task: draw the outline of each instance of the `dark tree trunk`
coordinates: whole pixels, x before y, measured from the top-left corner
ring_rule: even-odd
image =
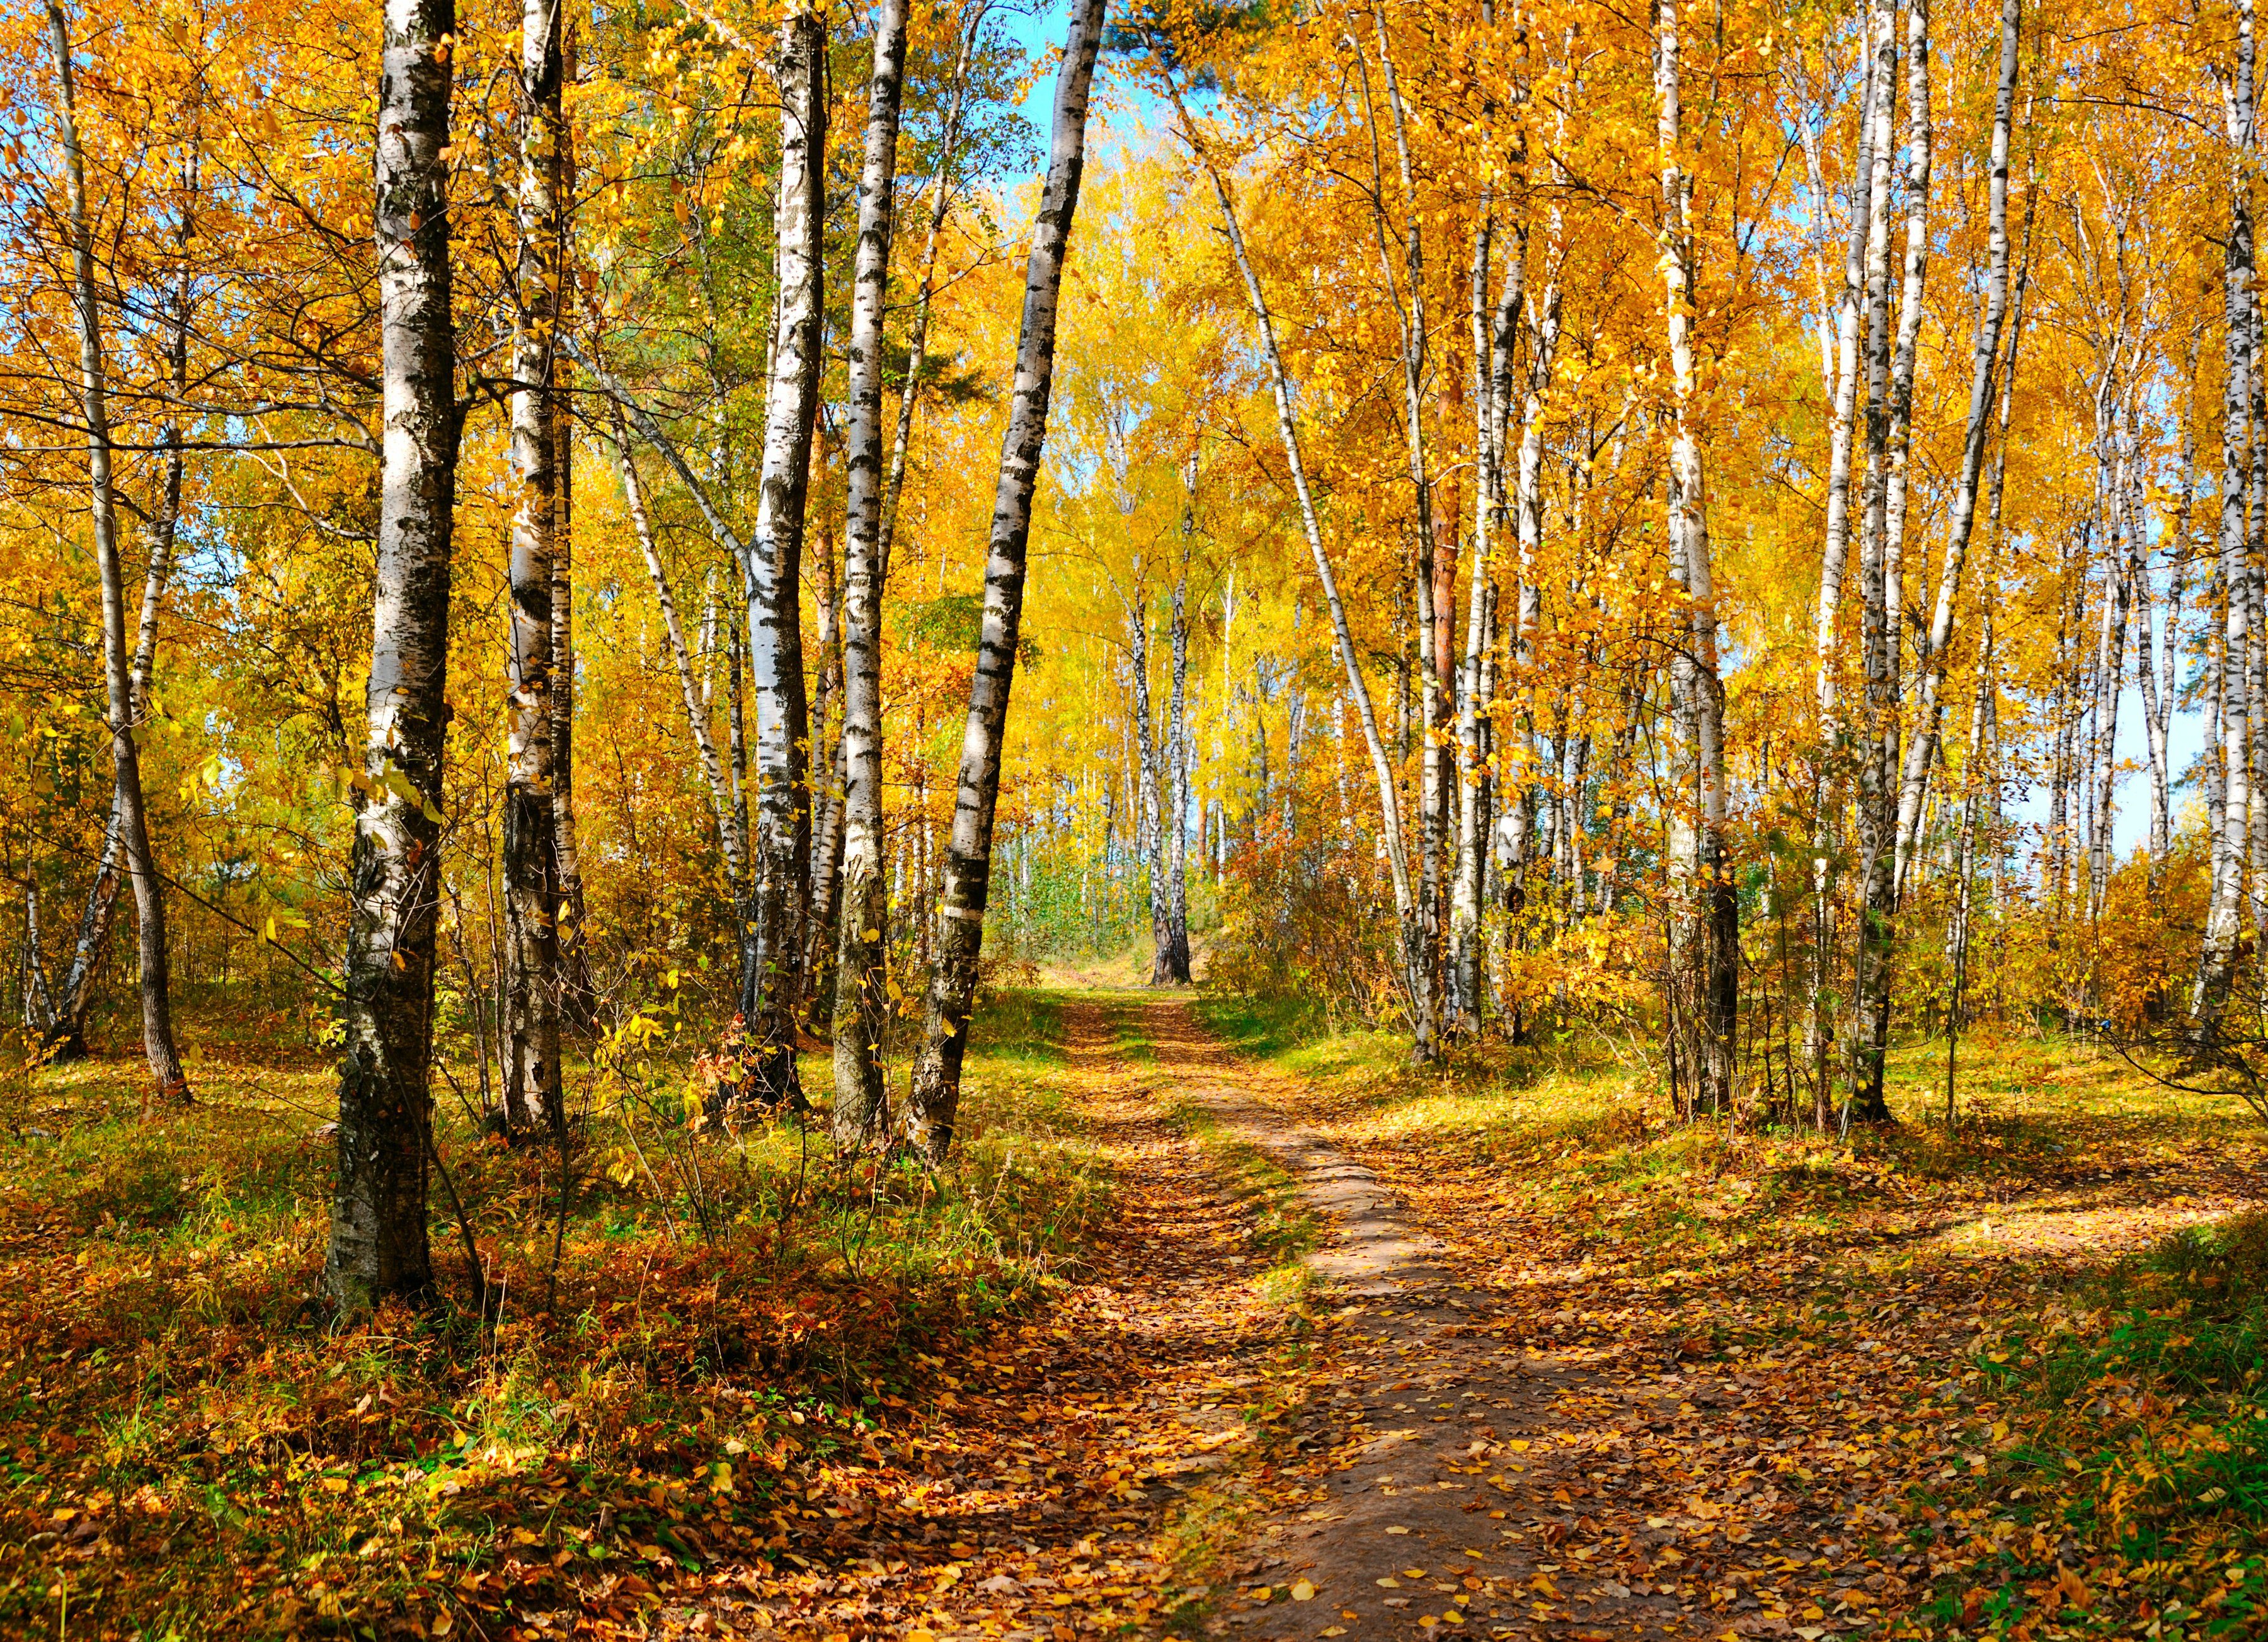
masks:
[[[1104,0],[1084,0],[1072,15],[1057,91],[1048,173],[1032,237],[1007,431],[1000,464],[986,574],[986,596],[936,930],[939,946],[926,1005],[924,1044],[914,1071],[906,1123],[909,1139],[931,1161],[942,1161],[951,1145],[982,941],[1003,739],[1020,624],[1033,498],[1042,460],[1052,378],[1058,297],[1083,167],[1087,104],[1104,12]]]
[[[366,696],[368,734],[350,874],[352,905],[346,954],[337,1171],[328,1260],[328,1284],[342,1311],[363,1314],[387,1298],[422,1296],[432,1285],[425,1210],[431,1126],[430,1065],[446,705],[447,622],[458,434],[446,193],[455,15],[453,0],[386,0],[376,143],[375,213],[383,370],[383,445],[372,670]]]
[[[754,712],[751,743],[756,783],[752,891],[741,994],[747,1076],[740,1093],[769,1108],[802,1102],[795,1055],[795,1010],[802,994],[803,921],[807,909],[811,843],[806,706],[800,623],[799,585],[813,431],[821,371],[823,180],[825,151],[825,22],[821,13],[801,11],[783,22],[778,48],[778,80],[783,108],[781,170],[777,203],[777,317],[755,532],[744,561]]]
[[[522,1139],[552,1130],[561,1120],[559,868],[554,797],[558,776],[555,607],[559,589],[555,561],[559,511],[559,418],[553,383],[561,283],[557,263],[562,62],[558,0],[526,0],[522,9],[520,164],[517,206],[519,244],[510,433],[512,462],[518,491],[510,545],[506,784],[501,821],[508,951],[502,1117],[507,1131]]]

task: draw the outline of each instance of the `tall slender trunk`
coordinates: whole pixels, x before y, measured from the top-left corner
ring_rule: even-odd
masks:
[[[1059,292],[1084,164],[1087,105],[1103,20],[1104,0],[1082,0],[1071,17],[1055,98],[1049,164],[1029,253],[1009,419],[1002,451],[986,570],[986,597],[956,784],[954,814],[936,926],[938,950],[926,1002],[924,1045],[914,1070],[905,1126],[910,1143],[932,1161],[942,1160],[950,1148],[960,1095],[961,1072],[980,957],[1003,743],[1021,617],[1033,498],[1042,454],[1052,379]]]
[[[2254,144],[2254,0],[2237,0],[2236,62],[2222,81],[2232,157],[2229,179],[2229,229],[2224,249],[2223,306],[2227,327],[2219,577],[2225,605],[2221,655],[2220,733],[2222,824],[2213,856],[2208,912],[2191,1005],[2191,1031],[2198,1049],[2215,1047],[2220,1017],[2233,983],[2242,926],[2250,791],[2250,699],[2248,659],[2251,647],[2245,486],[2253,357],[2250,319],[2253,265],[2250,155]]]
[[[1717,630],[1703,460],[1695,424],[1697,381],[1692,335],[1694,257],[1689,176],[1683,164],[1681,113],[1679,11],[1676,0],[1657,0],[1654,61],[1667,348],[1672,383],[1668,534],[1671,570],[1686,596],[1690,641],[1676,652],[1673,667],[1681,698],[1682,752],[1695,788],[1690,821],[1681,795],[1673,826],[1689,836],[1672,847],[1671,872],[1679,878],[1673,963],[1691,978],[1690,1047],[1698,1102],[1719,1111],[1731,1101],[1738,990],[1738,905],[1725,846],[1728,809],[1723,736],[1724,691],[1718,670]]]
[[[842,863],[833,1027],[835,1096],[833,1123],[839,1144],[858,1145],[887,1130],[888,1120],[880,1049],[887,1017],[885,956],[888,888],[882,872],[881,605],[886,519],[881,445],[882,353],[892,240],[906,25],[905,0],[884,0],[877,24],[860,188],[858,238],[852,299],[843,627],[843,667]],[[909,408],[916,388],[909,379],[904,398]]]
[[[552,805],[563,1024],[584,1030],[593,1021],[596,1008],[586,937],[586,906],[575,810],[575,650],[573,476],[574,418],[571,412],[570,363],[552,349],[551,420],[554,439],[554,504],[551,618]],[[556,231],[555,269],[558,283],[556,325],[562,329],[573,326],[571,306],[578,283],[573,265],[571,209],[576,188],[572,132],[563,108],[563,87],[576,77],[573,39],[562,22],[560,83],[563,100],[555,121],[558,184],[553,218]]]
[[[1172,984],[1174,937],[1166,820],[1171,803],[1171,726],[1157,725],[1151,681],[1152,664],[1147,590],[1138,585],[1134,596],[1127,600],[1130,666],[1133,688],[1133,729],[1137,743],[1136,773],[1138,780],[1138,835],[1146,858],[1152,959],[1149,985]]]
[[[1916,733],[1908,750],[1899,792],[1896,868],[1899,893],[1916,846],[1925,792],[1941,734],[1942,696],[1957,598],[1976,513],[1994,395],[1994,377],[2008,305],[2010,246],[2007,225],[2007,182],[2014,90],[2019,68],[2021,0],[2003,0],[1999,67],[1990,154],[1987,275],[1984,313],[1975,330],[1970,396],[1961,466],[1951,504],[1948,537],[1929,626],[1918,646],[1918,664],[1920,707]],[[1910,236],[1923,229],[1919,209],[1910,216]],[[1908,376],[1907,415],[1910,430],[1911,379]],[[1926,32],[1918,55],[1926,56]]]
[[[927,360],[927,339],[932,307],[935,272],[950,202],[953,167],[961,136],[972,57],[981,25],[993,0],[974,0],[971,13],[961,34],[950,97],[940,132],[935,187],[917,282],[906,372],[881,490],[880,517],[875,586],[878,602],[887,583],[921,376]]]
[[[2123,528],[2115,525],[2109,538],[2105,607],[2096,664],[2094,778],[2094,827],[2090,840],[2088,913],[2091,920],[2101,915],[2115,858],[2112,846],[2114,783],[2117,770],[2116,734],[2123,685],[2126,626],[2133,590],[2124,555],[2121,553]],[[2116,471],[2107,504],[2117,511],[2117,493],[2125,485],[2123,462]]]
[[[1474,536],[1461,683],[1456,693],[1456,836],[1450,907],[1449,971],[1454,1013],[1445,1025],[1463,1036],[1478,1033],[1484,1020],[1483,947],[1480,909],[1484,888],[1487,824],[1482,743],[1483,682],[1491,534],[1503,482],[1493,401],[1498,375],[1492,357],[1513,340],[1491,330],[1489,288],[1495,215],[1485,199],[1480,225],[1476,232],[1470,290],[1476,481]],[[1514,324],[1525,263],[1525,235],[1516,233],[1509,245],[1506,283]]]
[[[1847,731],[1840,699],[1841,615],[1851,536],[1852,468],[1862,348],[1870,314],[1869,254],[1880,233],[1877,199],[1887,204],[1887,157],[1878,164],[1878,136],[1888,130],[1895,57],[1889,23],[1871,3],[1862,11],[1865,68],[1842,284],[1835,312],[1834,369],[1822,567],[1813,628],[1820,746],[1813,843],[1814,939],[1805,1047],[1814,1081],[1815,1115],[1822,1130],[1827,1121],[1830,1049],[1833,1028],[1835,943],[1828,938],[1834,921],[1830,873],[1837,845],[1837,814],[1846,774]]]
[[[1212,184],[1230,246],[1242,279],[1270,375],[1275,411],[1304,531],[1333,626],[1346,688],[1371,758],[1381,807],[1381,837],[1395,902],[1405,990],[1416,1018],[1425,986],[1425,933],[1405,843],[1395,762],[1383,737],[1323,539],[1302,454],[1290,380],[1277,343],[1272,314],[1258,283],[1226,184],[1175,87],[1167,87],[1185,137]]]
[[[122,880],[120,871],[122,834],[114,784],[113,801],[105,832],[104,847],[83,906],[70,964],[58,985],[49,988],[43,976],[29,1002],[38,1005],[30,1023],[38,1031],[40,1053],[48,1061],[70,1062],[86,1057],[85,1021],[93,998],[93,982],[111,931]],[[176,553],[184,475],[182,432],[176,410],[163,427],[159,442],[165,454],[160,485],[147,531],[148,556],[129,678],[129,693],[137,725],[147,719],[159,622]],[[193,293],[188,247],[195,232],[195,208],[202,188],[201,153],[193,146],[184,166],[184,205],[176,229],[176,247],[181,261],[172,296],[165,358],[175,405],[185,402],[188,387],[188,338]]]
[[[733,821],[732,792],[711,733],[708,708],[683,636],[681,619],[656,547],[621,409],[614,404],[612,410],[613,437],[627,511],[663,617],[666,640],[679,680],[688,726],[711,799],[719,851],[736,906],[740,896],[743,874],[743,840]]]
[[[518,491],[509,554],[510,633],[506,709],[507,753],[502,847],[508,948],[502,1116],[508,1131],[524,1137],[554,1130],[563,1116],[560,1059],[559,894],[555,792],[554,557],[557,522],[558,403],[552,391],[561,283],[557,261],[562,68],[560,0],[524,0],[519,69],[523,104],[517,213],[519,239],[512,389],[510,397],[511,458]]]
[[[107,711],[114,767],[114,806],[122,854],[134,888],[139,930],[140,990],[144,1047],[158,1105],[186,1105],[190,1094],[173,1037],[163,889],[149,838],[136,740],[136,711],[120,556],[102,333],[83,149],[79,135],[69,21],[59,0],[51,0],[48,11],[57,76],[57,115],[63,150],[81,380],[81,409],[87,441],[91,513],[100,585]]]
[[[2170,562],[2163,635],[2156,631],[2148,571],[2146,522],[2143,512],[2143,478],[2138,466],[2127,494],[2130,540],[2143,554],[2136,568],[2142,627],[2138,638],[2138,671],[2143,692],[2149,749],[2151,796],[2150,867],[2154,886],[2172,849],[2170,722],[2178,696],[2179,630],[2188,583],[2191,530],[2196,489],[2194,416],[2186,405],[2182,414],[2181,479],[2174,512],[2166,537]],[[2198,335],[2193,328],[2184,371],[2193,395]]]
[[[803,950],[798,961],[805,990],[798,1010],[814,1032],[831,1031],[839,926],[843,813],[846,802],[847,755],[840,721],[843,692],[843,578],[823,527],[818,542],[814,593],[820,658],[811,669],[817,688],[809,722],[812,807],[809,903],[804,913]],[[816,474],[825,473],[825,442],[822,438],[814,447]]]
[[[1857,748],[1857,838],[1860,903],[1857,942],[1851,1066],[1852,1115],[1860,1122],[1883,1122],[1889,1116],[1882,1097],[1882,1064],[1888,1044],[1890,945],[1895,890],[1895,765],[1884,762],[1897,730],[1897,574],[1888,529],[1893,417],[1889,287],[1889,205],[1894,155],[1891,137],[1896,54],[1894,12],[1880,6],[1883,42],[1877,59],[1882,83],[1874,101],[1874,130],[1867,281],[1867,447],[1864,504],[1860,525],[1861,657],[1865,684],[1864,734]]]
[[[795,1055],[795,1011],[801,996],[802,921],[808,897],[811,821],[799,586],[813,429],[821,372],[823,184],[826,135],[825,20],[821,12],[800,10],[781,25],[777,68],[783,109],[779,188],[777,206],[776,316],[755,530],[743,563],[754,711],[752,746],[756,788],[751,900],[741,990],[747,1080],[738,1093],[770,1108],[802,1101]]]
[[[1849,545],[1852,461],[1861,345],[1868,304],[1867,258],[1874,231],[1877,122],[1887,124],[1892,66],[1884,61],[1889,34],[1869,5],[1866,20],[1867,62],[1856,163],[1852,173],[1852,211],[1845,256],[1843,284],[1835,314],[1836,374],[1830,418],[1830,446],[1822,570],[1815,622],[1815,688],[1821,713],[1822,738],[1831,744],[1842,732],[1837,714],[1839,622]]]
[[[1373,0],[1371,8],[1406,215],[1403,268],[1410,287],[1406,306],[1396,298],[1403,368],[1403,412],[1418,548],[1415,583],[1416,643],[1418,681],[1410,700],[1417,719],[1418,830],[1417,871],[1418,939],[1408,965],[1414,1059],[1429,1063],[1439,1055],[1440,926],[1443,899],[1441,876],[1447,800],[1454,774],[1453,750],[1436,745],[1445,718],[1437,661],[1437,622],[1447,621],[1447,611],[1437,608],[1434,512],[1423,421],[1423,390],[1427,332],[1421,212],[1416,196],[1404,109],[1381,0]],[[1383,191],[1375,158],[1375,124],[1373,121],[1373,195],[1382,259],[1386,237]]]
[[[1189,626],[1186,605],[1189,560],[1195,531],[1196,456],[1193,452],[1184,468],[1184,508],[1182,519],[1182,560],[1173,593],[1170,631],[1171,659],[1169,814],[1167,818],[1167,932],[1162,975],[1152,978],[1161,983],[1187,985],[1192,981],[1188,926],[1187,843],[1192,752],[1189,730],[1187,694]]]
[[[426,1226],[427,1164],[431,1152],[430,1058],[442,814],[438,806],[446,727],[447,624],[458,438],[446,190],[455,13],[453,0],[387,0],[376,124],[375,211],[382,361],[382,450],[368,732],[350,876],[352,904],[346,953],[337,1171],[328,1260],[328,1285],[344,1312],[363,1313],[389,1297],[421,1295],[432,1283]]]

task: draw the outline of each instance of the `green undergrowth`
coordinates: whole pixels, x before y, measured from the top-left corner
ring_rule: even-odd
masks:
[[[1977,1358],[1984,1380],[2014,1412],[2000,1430],[1992,1464],[1970,1492],[2016,1527],[1986,1560],[1998,1580],[1993,1618],[2003,1630],[2068,1604],[2037,1594],[2066,1565],[2080,1579],[2105,1566],[2117,1568],[2128,1601],[2161,1637],[2255,1634],[2268,1624],[2268,1213],[2251,1211],[2175,1232],[2139,1255],[2098,1271],[2035,1327],[1999,1336]]]
[[[899,1158],[835,1154],[822,1122],[707,1123],[682,1057],[614,1036],[574,1071],[565,1192],[557,1152],[489,1140],[442,1080],[432,1192],[435,1301],[342,1329],[320,1296],[334,1148],[321,1126],[334,1085],[320,1066],[237,1065],[208,1048],[193,1062],[201,1104],[149,1123],[136,1119],[128,1071],[111,1064],[40,1073],[0,1145],[0,1632],[142,1637],[394,1632],[499,1605],[509,1570],[514,1605],[543,1601],[543,1580],[694,1565],[828,1526],[799,1489],[813,1463],[869,1442],[961,1346],[1044,1298],[1077,1263],[1108,1208],[1103,1171],[1050,1074],[1063,1059],[1060,999],[1014,992],[990,1000],[976,1025],[955,1159],[937,1174]],[[828,1068],[810,1057],[806,1086],[823,1092]],[[542,1565],[515,1565],[541,1530]]]

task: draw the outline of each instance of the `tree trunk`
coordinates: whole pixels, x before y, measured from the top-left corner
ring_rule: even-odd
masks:
[[[2228,135],[2234,149],[2229,180],[2230,225],[2224,252],[2224,309],[2227,328],[2219,577],[2225,603],[2220,674],[2221,828],[2213,854],[2210,898],[2191,1007],[2192,1036],[2200,1051],[2213,1048],[2235,975],[2242,926],[2250,789],[2249,656],[2250,644],[2245,490],[2252,356],[2249,312],[2252,301],[2253,244],[2249,155],[2254,144],[2254,0],[2237,0],[2236,63],[2223,80]]]
[[[1713,1111],[1727,1109],[1731,1100],[1738,993],[1738,900],[1725,849],[1728,806],[1722,723],[1724,692],[1718,671],[1717,630],[1702,454],[1693,422],[1696,370],[1691,333],[1693,258],[1689,181],[1682,155],[1679,14],[1676,0],[1657,0],[1654,71],[1661,194],[1666,337],[1673,393],[1668,530],[1672,573],[1684,591],[1690,645],[1675,652],[1673,669],[1681,694],[1685,758],[1696,786],[1693,819],[1686,822],[1682,796],[1673,825],[1689,833],[1681,849],[1673,846],[1672,874],[1682,879],[1673,930],[1673,965],[1692,978],[1689,1040],[1697,1101]]]
[[[1191,751],[1187,708],[1189,628],[1186,604],[1189,556],[1195,532],[1196,456],[1193,453],[1185,467],[1185,504],[1182,520],[1182,561],[1173,594],[1170,634],[1172,677],[1169,710],[1170,766],[1169,816],[1167,821],[1167,930],[1162,975],[1152,978],[1156,983],[1187,985],[1192,981],[1188,926],[1187,867],[1187,820],[1190,794]]]
[[[587,1030],[594,1020],[596,1003],[590,970],[585,899],[575,814],[575,665],[573,472],[574,431],[568,361],[552,350],[551,421],[554,436],[553,594],[551,603],[553,746],[552,815],[555,845],[562,1021],[567,1026]],[[572,134],[562,105],[556,120],[558,187],[554,218],[556,228],[557,326],[563,330],[574,323],[571,305],[577,283],[571,255],[571,209],[576,188]],[[561,85],[573,82],[576,73],[573,44],[563,22]]]
[[[1994,377],[2008,303],[2010,250],[2007,225],[2008,157],[2020,45],[2021,0],[2003,0],[1999,68],[1991,147],[1988,218],[1988,268],[1984,317],[1976,328],[1970,395],[1962,463],[1952,501],[1948,539],[1929,628],[1919,646],[1920,721],[1907,755],[1899,795],[1896,873],[1901,888],[1917,843],[1926,785],[1941,733],[1942,693],[1957,597],[1975,516],[1994,394]],[[1922,230],[1921,212],[1910,217],[1910,237]],[[1907,412],[1910,424],[1911,383],[1909,376]]]
[[[1895,887],[1895,767],[1883,762],[1897,718],[1896,572],[1887,529],[1892,436],[1888,217],[1893,155],[1891,136],[1896,55],[1894,14],[1880,7],[1883,43],[1877,54],[1881,82],[1872,106],[1874,127],[1867,275],[1867,453],[1864,507],[1860,527],[1861,656],[1865,681],[1864,736],[1859,747],[1856,812],[1860,901],[1854,979],[1855,1004],[1851,1059],[1852,1113],[1859,1122],[1880,1123],[1889,1116],[1881,1093],[1889,1030],[1889,984]]]
[[[328,1259],[328,1284],[343,1312],[363,1314],[389,1297],[423,1295],[432,1283],[426,1227],[427,1164],[431,1151],[430,1057],[442,816],[438,803],[446,727],[447,621],[458,434],[446,189],[455,16],[453,0],[387,0],[377,114],[375,212],[383,372],[383,445],[367,741],[350,879],[353,901],[346,954],[337,1175]]]
[[[122,855],[134,887],[139,929],[139,976],[144,1048],[158,1105],[183,1105],[191,1098],[173,1035],[163,890],[151,847],[139,768],[133,666],[128,648],[122,571],[120,560],[102,333],[82,145],[78,134],[69,21],[58,0],[48,6],[51,42],[58,76],[56,112],[64,154],[81,380],[81,404],[88,449],[91,512],[100,585],[107,710],[114,777],[113,804]]]
[[[777,199],[777,310],[755,531],[744,561],[754,717],[752,747],[756,789],[751,900],[741,996],[747,1080],[737,1093],[772,1108],[802,1101],[795,1055],[795,1011],[801,996],[801,923],[808,899],[811,815],[807,784],[807,722],[800,624],[799,582],[813,428],[821,372],[823,184],[825,152],[825,24],[821,13],[806,11],[790,15],[781,26],[777,72],[783,107],[780,182]]]
[[[885,504],[881,442],[882,367],[906,32],[905,0],[884,0],[877,25],[859,201],[859,229],[851,313],[850,393],[843,607],[843,752],[844,779],[837,960],[833,1011],[835,1136],[840,1145],[858,1145],[887,1132],[888,1120],[880,1050],[888,1013],[885,961],[888,888],[882,873],[883,799],[880,696]],[[909,408],[916,388],[908,381],[904,408]]]
[[[1301,452],[1291,384],[1275,336],[1273,320],[1248,255],[1231,195],[1175,86],[1166,86],[1187,141],[1212,183],[1226,232],[1243,282],[1270,373],[1274,405],[1303,528],[1331,616],[1342,670],[1371,758],[1381,805],[1381,837],[1395,901],[1404,984],[1415,1023],[1427,1006],[1424,968],[1429,961],[1424,924],[1405,845],[1395,763],[1383,738],[1322,536]]]
[[[520,68],[523,104],[517,213],[519,244],[510,431],[512,462],[518,491],[509,554],[510,631],[506,717],[507,754],[501,842],[508,945],[502,1116],[507,1132],[521,1139],[554,1130],[563,1118],[560,1057],[560,902],[555,793],[555,552],[557,522],[558,407],[552,389],[561,282],[557,262],[562,70],[559,0],[524,0]]]
[[[743,841],[734,822],[733,793],[713,739],[706,703],[682,634],[681,620],[657,550],[620,405],[611,405],[614,438],[629,517],[663,616],[666,638],[680,683],[687,722],[711,803],[719,850],[736,907],[743,894]]]
[[[2100,917],[2115,861],[2113,843],[2113,797],[2117,769],[2116,734],[2124,681],[2125,631],[2133,590],[2124,551],[2123,509],[2118,499],[2127,482],[2123,456],[2114,463],[2110,484],[2105,487],[2107,578],[2103,621],[2095,669],[2095,782],[2094,827],[2090,841],[2088,915],[2091,920]]]
[[[937,958],[930,978],[923,1046],[913,1073],[905,1126],[909,1142],[928,1160],[939,1163],[950,1149],[959,1101],[961,1065],[977,977],[1003,743],[1021,617],[1034,490],[1039,475],[1051,387],[1059,291],[1083,168],[1088,99],[1102,25],[1104,0],[1084,0],[1072,15],[1054,105],[1049,168],[1034,228],[1012,394],[990,537],[984,608],[959,769],[944,880],[937,908]]]
[[[935,186],[917,280],[905,379],[882,487],[874,584],[877,605],[886,586],[921,375],[927,361],[926,343],[932,306],[934,276],[950,201],[952,168],[960,137],[971,60],[979,28],[991,0],[976,0],[973,14],[961,36],[951,93],[940,134]]]
[[[1444,1029],[1465,1038],[1478,1034],[1484,1020],[1481,918],[1487,824],[1481,733],[1482,694],[1492,526],[1502,484],[1493,400],[1498,374],[1492,356],[1512,338],[1491,334],[1489,291],[1494,217],[1491,203],[1484,196],[1480,226],[1476,231],[1470,289],[1476,480],[1474,536],[1461,683],[1458,689],[1455,749],[1456,834],[1449,916],[1449,1007]],[[1506,277],[1508,298],[1524,278],[1524,235],[1513,237]],[[1516,321],[1517,298],[1510,304]]]

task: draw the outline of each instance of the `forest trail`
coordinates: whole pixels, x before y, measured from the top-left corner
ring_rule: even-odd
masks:
[[[1293,1179],[1326,1231],[1307,1264],[1326,1285],[1316,1309],[1336,1313],[1336,1359],[1319,1388],[1301,1444],[1327,1454],[1307,1511],[1280,1510],[1258,1521],[1241,1564],[1251,1579],[1216,1605],[1211,1631],[1256,1638],[1390,1637],[1460,1628],[1470,1634],[1609,1635],[1682,1634],[1675,1596],[1654,1594],[1624,1567],[1586,1567],[1591,1556],[1564,1553],[1576,1498],[1594,1491],[1580,1470],[1587,1455],[1550,1441],[1572,1403],[1614,1394],[1580,1351],[1528,1353],[1486,1326],[1495,1305],[1439,1262],[1443,1248],[1367,1169],[1300,1121],[1299,1080],[1242,1057],[1208,1034],[1182,999],[1150,998],[1135,1007],[1167,1091],[1202,1106],[1233,1139],[1259,1150]],[[1659,1518],[1653,1530],[1632,1522],[1633,1538],[1674,1539]],[[1666,1390],[1637,1394],[1640,1404],[1665,1398],[1671,1412],[1679,1398]]]

